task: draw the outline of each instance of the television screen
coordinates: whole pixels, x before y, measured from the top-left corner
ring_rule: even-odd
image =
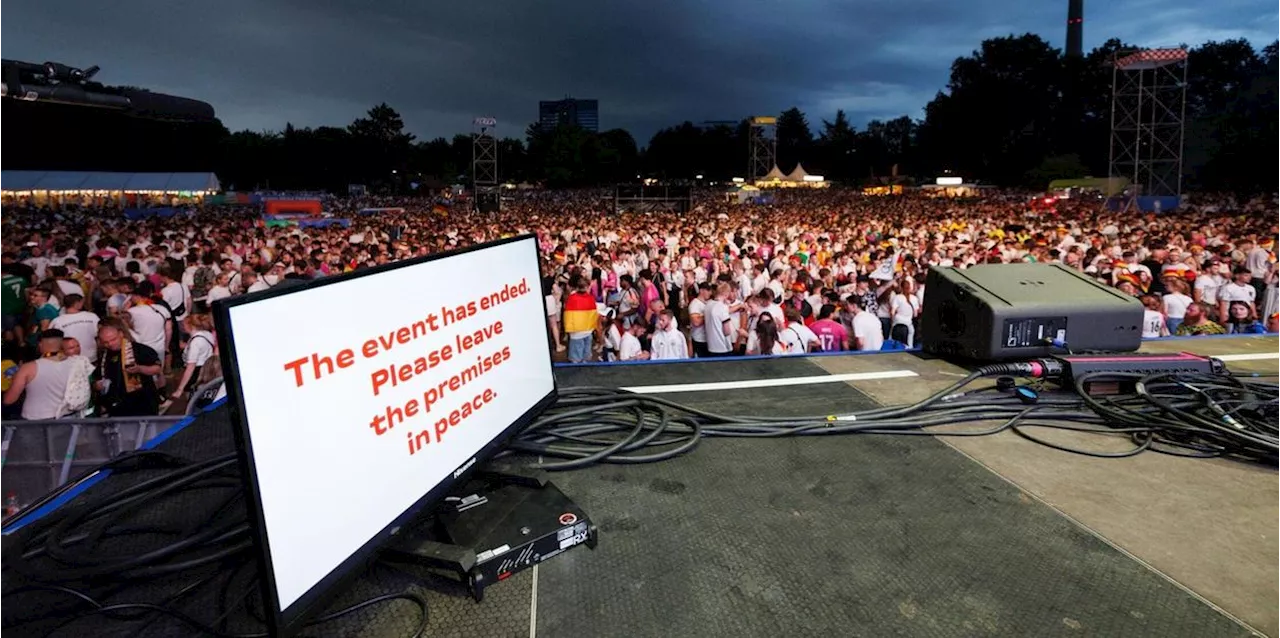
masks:
[[[228,396],[237,421],[237,444],[245,470],[251,516],[259,543],[267,609],[273,632],[291,634],[325,597],[406,523],[442,498],[452,485],[496,452],[503,442],[556,398],[535,236],[522,236],[477,247],[374,268],[217,302],[214,309]]]

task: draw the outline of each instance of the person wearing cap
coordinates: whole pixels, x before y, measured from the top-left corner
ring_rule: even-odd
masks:
[[[783,304],[783,308],[794,308],[800,315],[806,325],[810,323],[814,320],[813,313],[813,307],[806,299],[806,295],[808,288],[804,282],[797,281],[791,284],[790,290],[790,294]]]

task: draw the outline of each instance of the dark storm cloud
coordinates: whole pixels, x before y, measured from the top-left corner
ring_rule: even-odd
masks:
[[[630,128],[642,144],[655,129],[684,120],[725,120],[801,106],[814,127],[843,107],[855,122],[907,114],[919,117],[924,104],[945,85],[950,61],[973,50],[983,38],[1032,31],[1061,45],[1066,3],[1010,0],[817,2],[798,0],[754,4],[710,2],[541,2],[497,0],[469,3],[252,1],[181,3],[135,0],[123,3],[6,1],[3,25],[4,57],[103,66],[102,81],[136,85],[209,101],[230,128],[278,129],[287,121],[299,126],[344,125],[378,102],[386,101],[402,113],[410,130],[422,138],[466,131],[473,115],[497,116],[503,135],[519,136],[536,115],[537,100],[570,95],[601,100],[601,126]],[[1086,47],[1095,46],[1111,35],[1144,45],[1197,44],[1211,38],[1248,37],[1260,46],[1274,39],[1278,22],[1274,5],[1257,0],[1221,0],[1212,4],[1178,0],[1129,0],[1086,9]]]

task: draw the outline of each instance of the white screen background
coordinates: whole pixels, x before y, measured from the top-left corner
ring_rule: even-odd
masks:
[[[534,239],[527,239],[231,308],[229,314],[242,393],[280,608],[287,608],[375,535],[553,389],[545,313]],[[366,360],[359,351],[362,344],[446,307],[456,307],[509,284],[518,285],[523,277],[529,287],[529,293]],[[427,415],[421,412],[378,437],[368,423],[388,405],[401,405],[476,362],[477,355],[486,357],[508,346],[512,357],[438,401]],[[501,319],[504,333],[394,388],[384,384],[376,398],[372,393],[371,373],[392,364],[407,363]],[[307,363],[301,389],[284,364],[315,352],[333,357],[345,347],[355,351],[355,364],[315,381]],[[487,388],[499,396],[434,442],[434,422]],[[411,456],[408,450],[407,431],[432,430],[432,442]]]

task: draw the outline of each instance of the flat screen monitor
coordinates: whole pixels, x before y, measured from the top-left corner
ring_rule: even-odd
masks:
[[[356,575],[394,534],[444,497],[449,489],[497,452],[507,438],[534,419],[556,396],[535,236],[527,235],[453,252],[405,261],[221,300],[213,308],[223,367],[249,499],[250,520],[256,532],[268,619],[273,634],[292,635],[347,578]]]

